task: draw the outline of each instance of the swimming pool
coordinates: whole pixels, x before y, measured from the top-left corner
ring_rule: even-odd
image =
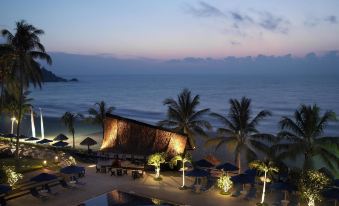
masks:
[[[150,198],[142,196],[132,193],[128,193],[117,190],[113,190],[113,191],[107,193],[88,200],[80,204],[79,206],[129,206],[136,205],[140,206],[153,205],[174,206],[180,206],[180,204],[170,203],[167,202],[156,198]]]

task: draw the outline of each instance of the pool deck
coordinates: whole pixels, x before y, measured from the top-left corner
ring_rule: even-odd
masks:
[[[181,184],[182,179],[179,172],[174,177],[169,173],[165,174],[162,181],[153,181],[153,174],[146,173],[144,178],[133,180],[130,174],[121,177],[111,176],[108,174],[96,173],[95,167],[90,167],[90,165],[83,164],[86,168],[86,176],[80,180],[86,183],[85,185],[80,185],[75,188],[71,189],[64,188],[60,186],[53,187],[52,191],[56,193],[55,195],[49,195],[47,199],[43,201],[32,196],[28,195],[8,201],[7,206],[14,206],[24,205],[29,206],[38,206],[42,205],[47,206],[60,206],[77,205],[87,200],[107,192],[117,189],[126,192],[133,192],[144,196],[153,197],[176,203],[188,205],[212,205],[216,206],[220,205],[241,206],[254,205],[259,200],[247,201],[240,197],[239,198],[220,195],[218,190],[212,189],[206,192],[196,194],[189,190],[179,190],[178,188]],[[193,178],[186,177],[187,186],[193,183]],[[28,178],[40,172],[35,172],[33,173],[27,174],[25,178]]]

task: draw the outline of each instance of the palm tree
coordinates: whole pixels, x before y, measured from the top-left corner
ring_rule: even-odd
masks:
[[[170,162],[170,166],[172,167],[177,165],[179,160],[182,164],[182,169],[181,167],[182,173],[182,184],[181,189],[185,189],[186,188],[185,183],[185,172],[186,168],[185,167],[185,163],[190,162],[192,162],[192,158],[190,154],[188,153],[184,153],[186,154],[177,155],[172,158]]]
[[[114,107],[110,107],[106,108],[107,107],[105,102],[103,101],[95,103],[95,106],[97,106],[97,108],[90,108],[88,111],[89,115],[90,115],[89,119],[94,123],[96,124],[100,124],[100,125],[102,129],[103,137],[104,139],[105,131],[105,121],[106,113],[112,113],[113,109],[114,110],[116,109]]]
[[[274,172],[278,172],[279,171],[277,167],[276,167],[272,161],[264,161],[256,160],[252,162],[251,161],[250,166],[249,164],[250,168],[256,169],[264,173],[264,178],[262,179],[263,183],[263,189],[261,201],[260,203],[263,204],[265,199],[266,182],[268,182],[268,180],[267,175],[268,175]]]
[[[12,53],[12,48],[7,45],[0,45],[0,83],[1,87],[0,96],[0,115],[3,111],[3,110],[5,99],[5,95],[7,91],[8,93],[8,89],[7,85],[10,83],[15,81],[13,78],[13,69],[14,57]]]
[[[196,110],[200,102],[200,98],[198,94],[192,98],[191,91],[185,89],[178,95],[177,100],[172,98],[168,98],[164,100],[163,104],[168,106],[167,115],[167,119],[159,122],[158,124],[169,128],[177,132],[180,132],[188,135],[189,140],[193,148],[195,148],[195,138],[197,134],[203,137],[208,137],[204,130],[205,129],[211,129],[211,126],[209,122],[203,119],[203,116],[209,112],[209,109]]]
[[[23,97],[24,91],[28,88],[30,83],[33,83],[34,86],[39,85],[37,86],[41,87],[42,75],[39,63],[35,60],[45,60],[49,64],[53,63],[50,57],[46,52],[44,46],[40,42],[39,36],[43,34],[45,31],[35,28],[34,26],[27,23],[23,20],[16,23],[16,33],[12,34],[9,30],[6,29],[1,31],[3,37],[5,37],[7,41],[7,46],[11,48],[11,53],[15,56],[14,61],[14,68],[16,76],[19,82],[19,105],[23,105]],[[16,150],[16,156],[18,159],[18,155],[20,128],[21,121],[19,117],[17,129]],[[21,116],[22,114],[22,107],[20,106],[18,115]]]
[[[320,113],[320,108],[316,105],[310,106],[302,105],[294,112],[294,119],[287,117],[283,117],[279,123],[282,131],[278,135],[279,138],[286,141],[283,143],[279,143],[276,147],[277,150],[282,150],[281,157],[291,158],[295,158],[299,155],[303,155],[304,158],[303,169],[311,169],[313,166],[313,158],[318,155],[324,162],[328,166],[332,169],[339,166],[339,158],[338,154],[339,142],[339,137],[335,137],[323,136],[327,125],[331,121],[335,121],[336,117],[335,113],[331,111],[326,111],[322,116]],[[330,148],[331,146],[336,146],[332,151]]]
[[[228,116],[226,117],[216,113],[211,113],[212,116],[217,118],[223,123],[224,127],[217,129],[217,137],[211,139],[206,141],[206,146],[215,146],[216,150],[221,147],[219,146],[226,145],[230,150],[234,151],[235,157],[235,164],[237,164],[239,169],[239,173],[241,173],[241,155],[244,151],[249,162],[257,157],[256,152],[252,149],[257,148],[261,148],[264,144],[260,140],[272,141],[273,135],[260,133],[256,128],[260,121],[266,117],[272,115],[269,111],[264,110],[259,112],[254,118],[252,118],[251,107],[251,100],[245,97],[243,97],[240,101],[236,99],[230,99],[230,107]]]
[[[66,127],[67,127],[69,132],[72,134],[73,140],[73,150],[75,147],[75,127],[74,129],[75,122],[76,120],[82,118],[82,115],[74,113],[69,112],[65,112],[63,116],[62,115],[61,119],[64,123]]]

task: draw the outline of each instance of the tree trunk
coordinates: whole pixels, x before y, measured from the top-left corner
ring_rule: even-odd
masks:
[[[19,158],[19,144],[20,128],[21,122],[22,110],[22,106],[23,90],[23,76],[22,71],[23,67],[21,63],[21,67],[19,71],[20,84],[19,105],[18,103],[19,109],[19,113],[17,118],[18,118],[17,128],[16,145],[16,151],[15,155],[18,160]]]
[[[182,161],[183,165],[182,170],[182,182],[183,180],[182,185],[183,189],[185,186],[185,166],[184,161]]]
[[[75,149],[75,137],[74,132],[72,132],[73,140],[73,149]]]
[[[267,173],[265,170],[264,175],[263,191],[262,194],[261,203],[264,203],[265,196],[266,184]]]
[[[4,80],[2,77],[1,84],[1,89],[0,104],[0,119],[1,117],[2,112],[3,108],[3,104],[4,92]]]
[[[237,164],[239,169],[238,170],[238,174],[242,173],[241,172],[241,152],[237,152]]]
[[[102,127],[102,132],[103,138],[102,136],[103,140],[105,136],[105,126],[103,122]]]

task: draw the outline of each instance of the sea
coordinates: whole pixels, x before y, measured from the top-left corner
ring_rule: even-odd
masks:
[[[45,83],[42,88],[31,89],[32,104],[37,108],[42,108],[45,116],[59,118],[65,111],[76,112],[86,115],[88,108],[92,107],[96,102],[105,101],[107,105],[115,107],[114,114],[153,124],[166,118],[166,107],[163,103],[164,99],[169,98],[176,99],[178,94],[185,88],[190,89],[193,95],[200,95],[199,109],[209,108],[211,111],[227,116],[229,108],[229,99],[234,98],[239,99],[244,96],[252,99],[252,115],[256,114],[261,110],[269,110],[273,114],[260,123],[258,128],[263,132],[275,133],[280,130],[278,123],[283,116],[292,116],[295,110],[302,104],[312,105],[317,104],[324,111],[331,110],[339,114],[339,76],[328,76],[256,75],[242,75],[210,74],[200,75],[186,74],[172,75],[138,75],[76,76],[80,82],[69,82]],[[330,135],[339,135],[339,123],[330,123],[325,132]],[[217,120],[206,116],[215,128],[222,126]]]

